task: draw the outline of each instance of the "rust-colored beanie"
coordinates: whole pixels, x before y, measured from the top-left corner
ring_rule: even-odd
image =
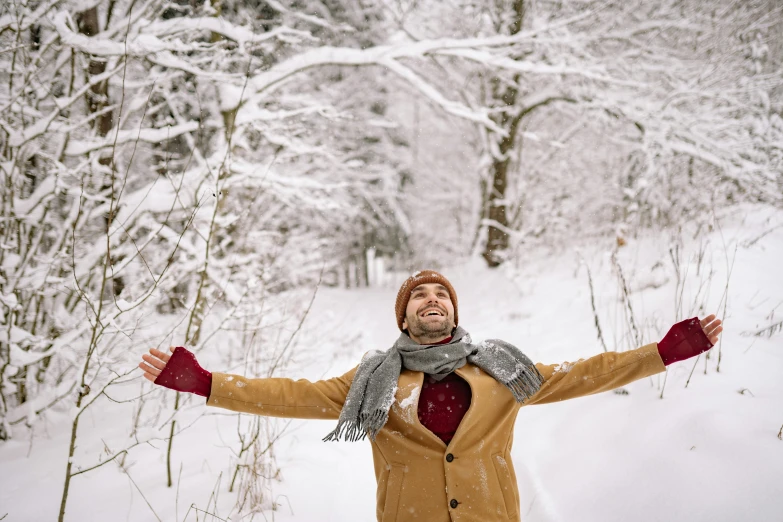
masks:
[[[432,270],[424,270],[416,273],[406,279],[399,290],[396,300],[395,306],[395,310],[398,328],[402,331],[406,310],[412,291],[418,286],[424,284],[441,284],[448,290],[454,309],[454,318],[455,326],[458,325],[458,305],[456,292],[450,282],[444,276],[437,272]]]

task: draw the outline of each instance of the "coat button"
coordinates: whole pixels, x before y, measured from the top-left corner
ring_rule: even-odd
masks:
[[[451,508],[455,508],[457,507],[459,503],[456,499],[452,499],[450,502],[450,506]]]
[[[455,459],[454,458],[453,454],[449,453],[445,456],[447,462],[451,462]]]

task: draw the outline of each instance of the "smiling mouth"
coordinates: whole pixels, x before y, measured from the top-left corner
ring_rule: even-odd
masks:
[[[435,316],[439,317],[443,317],[446,315],[437,309],[432,308],[427,310],[420,314],[420,317],[430,317]]]

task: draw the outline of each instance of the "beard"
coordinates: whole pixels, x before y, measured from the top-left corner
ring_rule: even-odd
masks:
[[[422,340],[434,340],[448,337],[454,329],[454,324],[453,317],[449,316],[442,317],[442,320],[435,321],[431,320],[426,321],[417,315],[407,318],[409,336]]]

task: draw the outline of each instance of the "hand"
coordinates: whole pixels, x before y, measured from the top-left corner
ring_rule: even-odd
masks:
[[[719,338],[719,334],[723,331],[722,322],[713,314],[710,315],[700,320],[700,324],[705,335],[713,345],[717,344]]]
[[[201,367],[198,363],[194,354],[185,348],[181,347],[170,347],[171,355],[154,348],[150,348],[150,354],[142,354],[143,361],[138,365],[144,372],[144,377],[157,385],[165,387],[176,391],[193,393],[206,397],[210,395],[212,379],[211,373]]]
[[[144,362],[140,362],[138,366],[144,371],[143,377],[154,383],[157,378],[168,362],[171,356],[163,351],[153,348],[149,350],[150,354],[143,354],[142,358]],[[172,346],[169,351],[173,352],[176,348]]]
[[[721,323],[713,313],[701,320],[695,317],[682,321],[673,325],[664,337],[658,344],[658,350],[664,364],[667,365],[696,356],[709,350],[716,344],[723,329]]]

